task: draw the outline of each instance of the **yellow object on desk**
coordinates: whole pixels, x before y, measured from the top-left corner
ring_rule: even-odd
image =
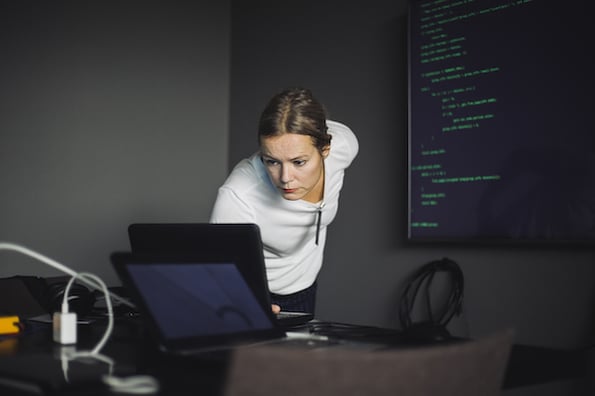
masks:
[[[19,324],[20,322],[18,316],[0,316],[0,335],[7,334],[14,334],[20,332],[20,328]]]

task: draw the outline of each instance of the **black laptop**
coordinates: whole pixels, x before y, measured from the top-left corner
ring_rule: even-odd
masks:
[[[157,256],[144,256],[127,252],[116,252],[111,255],[111,261],[117,274],[136,306],[151,337],[162,352],[183,356],[213,357],[212,352],[221,357],[220,351],[226,352],[241,347],[265,344],[311,348],[344,346],[351,347],[356,344],[337,338],[312,334],[307,331],[290,331],[278,324],[270,307],[263,306],[253,293],[240,271],[240,267],[231,260],[216,259],[211,256],[188,258]]]
[[[262,306],[271,308],[271,302],[265,266],[261,236],[259,227],[252,223],[221,224],[209,223],[135,223],[128,226],[128,234],[132,253],[146,256],[165,257],[173,257],[185,259],[200,258],[201,260],[210,259],[216,262],[233,262]],[[302,325],[313,319],[313,314],[306,312],[282,312],[274,317],[282,327],[293,327]]]

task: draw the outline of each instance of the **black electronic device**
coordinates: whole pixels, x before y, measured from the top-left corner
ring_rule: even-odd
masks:
[[[265,306],[271,306],[271,300],[268,285],[260,229],[257,224],[251,223],[135,223],[128,226],[128,233],[132,253],[154,257],[174,257],[188,259],[199,258],[203,261],[207,256],[215,261],[234,262],[256,297]],[[276,316],[279,325],[290,327],[302,325],[313,319],[314,315],[308,312],[282,312]]]
[[[270,296],[262,291],[268,290],[260,232],[257,224],[222,224],[200,223],[134,223],[129,225],[127,230],[132,253],[139,255],[156,257],[201,258],[209,257],[216,261],[232,261],[236,264],[257,297],[263,304],[270,303]]]
[[[279,325],[269,305],[263,305],[252,291],[248,282],[233,259],[215,258],[206,251],[201,258],[197,252],[192,258],[141,255],[127,252],[116,252],[111,255],[113,267],[139,310],[141,319],[149,331],[150,336],[156,347],[167,355],[188,356],[201,356],[213,352],[213,356],[227,357],[226,353],[240,346],[263,344],[301,347],[307,349],[332,347],[373,351],[385,346],[380,344],[353,342],[324,335],[313,334],[307,331],[291,331]]]
[[[595,61],[588,50],[593,42],[590,13],[581,11],[580,3],[549,0],[489,1],[433,1],[412,0],[409,7],[408,64],[409,88],[408,241],[420,243],[455,243],[576,244],[591,245],[595,242],[595,134],[592,129],[592,117]]]
[[[123,285],[127,289],[140,312],[144,322],[157,345],[167,352],[184,354],[213,347],[222,347],[236,342],[259,341],[267,339],[281,338],[285,333],[274,324],[272,311],[261,304],[252,292],[248,283],[233,260],[226,260],[206,254],[202,257],[195,255],[192,259],[175,257],[147,256],[123,252],[116,252],[110,256],[114,268]]]
[[[65,290],[69,277],[62,276],[42,278],[43,277],[18,275],[12,277],[0,279],[0,313],[18,315],[24,318],[30,318],[56,312],[60,312]],[[70,310],[83,317],[91,313],[96,301],[95,293],[84,285],[74,283],[70,289],[68,301]]]

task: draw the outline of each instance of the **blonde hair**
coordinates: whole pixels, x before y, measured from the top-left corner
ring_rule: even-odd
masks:
[[[310,90],[302,88],[289,88],[273,96],[263,111],[260,118],[258,134],[259,142],[264,137],[276,136],[288,133],[306,135],[311,137],[314,145],[320,152],[329,145],[332,137],[327,131],[326,121],[327,117],[326,111],[322,104],[315,99]]]

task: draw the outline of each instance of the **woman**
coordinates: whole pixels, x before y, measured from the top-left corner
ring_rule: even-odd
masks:
[[[358,142],[352,131],[343,124],[328,120],[324,108],[307,89],[293,87],[274,96],[261,114],[258,134],[260,150],[250,157],[239,162],[219,190],[210,221],[214,223],[254,223],[259,226],[263,242],[267,276],[274,310],[314,312],[316,293],[316,279],[322,265],[327,227],[337,214],[339,194],[343,184],[344,172],[358,153]]]

